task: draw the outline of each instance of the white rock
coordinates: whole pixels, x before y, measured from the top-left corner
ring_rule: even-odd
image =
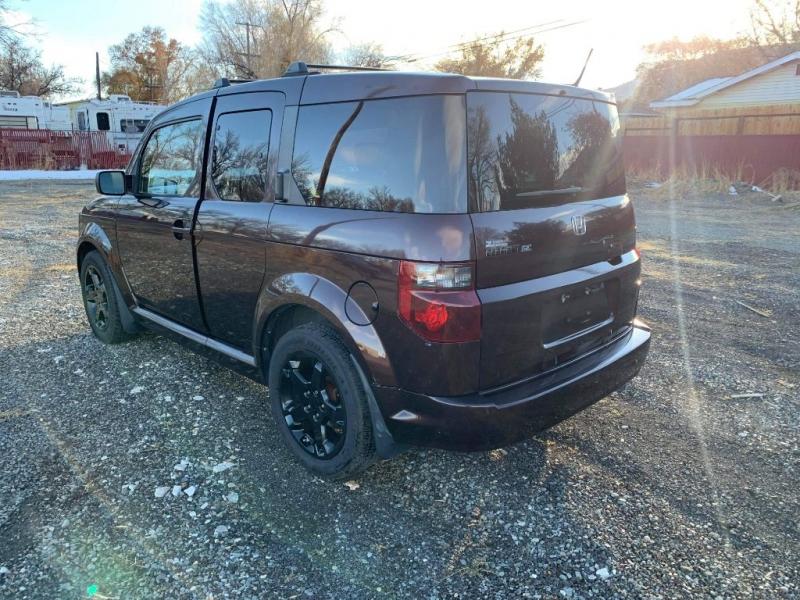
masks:
[[[212,470],[215,473],[219,473],[227,470],[235,466],[235,464],[230,462],[224,461],[214,466]]]
[[[596,575],[602,579],[602,580],[606,580],[610,578],[611,577],[611,573],[609,572],[608,568],[604,567],[597,570],[596,571]]]
[[[173,469],[176,471],[185,471],[185,470],[190,463],[189,463],[188,459],[184,458],[180,461],[180,462],[175,465],[174,465]]]
[[[172,487],[172,495],[176,497],[180,495],[181,495],[182,491],[181,487],[178,485],[176,485]]]
[[[194,485],[188,487],[184,490],[184,494],[185,494],[190,498],[195,494],[197,487]]]
[[[231,492],[226,496],[226,500],[231,503],[238,503],[239,498],[239,494],[235,492]]]
[[[350,481],[344,482],[344,486],[347,487],[350,491],[354,491],[359,489],[361,485],[357,482],[352,480]]]
[[[224,536],[228,532],[229,528],[228,526],[220,525],[215,528],[213,535],[216,537]]]
[[[189,516],[194,519],[195,517],[196,519],[197,513],[195,511],[189,511]]]
[[[137,394],[141,393],[144,389],[142,386],[135,386],[130,390],[130,394],[134,395]]]
[[[9,569],[7,567],[3,566],[1,567],[0,568],[0,575],[6,575],[10,573]]]
[[[204,400],[204,397],[201,395],[194,395],[192,399],[196,401],[200,401]]]
[[[169,486],[159,486],[155,488],[155,497],[157,498],[161,498],[165,496],[169,490]]]
[[[200,507],[201,510],[203,510],[207,508],[208,506],[208,502],[204,502]]]

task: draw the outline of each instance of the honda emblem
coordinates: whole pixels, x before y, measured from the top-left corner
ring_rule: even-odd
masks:
[[[584,235],[587,230],[585,217],[582,215],[571,216],[571,223],[573,232],[577,235]]]

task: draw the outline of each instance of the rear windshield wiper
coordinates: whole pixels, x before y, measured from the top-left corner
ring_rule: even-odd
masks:
[[[516,194],[516,197],[537,197],[553,195],[558,195],[575,194],[584,191],[584,187],[570,187],[568,188],[550,190],[542,190],[521,192]]]

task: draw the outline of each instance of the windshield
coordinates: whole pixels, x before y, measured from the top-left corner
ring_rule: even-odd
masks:
[[[569,202],[624,194],[625,186],[617,112],[614,105],[595,100],[533,94],[486,92],[467,93],[468,118],[467,123],[469,179],[469,190],[472,206],[481,211],[505,210]]]

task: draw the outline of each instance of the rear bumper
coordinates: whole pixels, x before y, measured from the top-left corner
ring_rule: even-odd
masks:
[[[629,332],[605,346],[570,363],[529,380],[490,393],[455,397],[431,397],[395,388],[374,388],[387,425],[396,442],[400,443],[467,451],[484,450],[512,444],[535,432],[549,428],[601,399],[634,377],[643,365],[649,348],[650,329],[638,322]]]

